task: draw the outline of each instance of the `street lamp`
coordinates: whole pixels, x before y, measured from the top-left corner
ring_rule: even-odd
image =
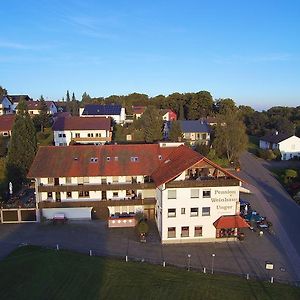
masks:
[[[214,262],[215,254],[214,253],[210,256],[212,256],[212,263],[211,268],[212,266],[211,270],[211,274],[215,273],[214,272]]]
[[[186,255],[188,256],[188,263],[187,270],[190,271],[191,263],[191,254]]]

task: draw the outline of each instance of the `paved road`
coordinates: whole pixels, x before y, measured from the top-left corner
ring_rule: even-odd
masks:
[[[238,175],[249,183],[249,188],[253,190],[257,197],[257,204],[264,213],[272,222],[276,233],[286,254],[294,268],[294,270],[300,281],[300,206],[296,204],[293,200],[274,177],[271,172],[263,166],[267,164],[263,160],[259,159],[247,152],[243,154],[240,161],[242,170]]]

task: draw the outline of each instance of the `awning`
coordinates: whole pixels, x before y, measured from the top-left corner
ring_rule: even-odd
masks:
[[[245,228],[249,227],[249,224],[240,216],[234,215],[236,216],[222,216],[213,223],[213,226],[214,224],[215,228],[220,229],[225,228],[223,229],[234,228]]]

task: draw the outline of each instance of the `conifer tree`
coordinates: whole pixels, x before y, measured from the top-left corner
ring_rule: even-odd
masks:
[[[72,94],[72,102],[75,102],[76,100],[76,98],[74,92]]]
[[[48,108],[47,104],[42,95],[41,94],[39,106],[39,110],[40,110],[38,118],[41,132],[43,132],[45,127],[50,126],[50,116],[48,112]]]
[[[154,107],[153,106],[149,106],[144,113],[141,118],[142,126],[144,130],[144,138],[147,143],[151,143],[155,141],[158,141],[162,139],[162,134],[163,122],[162,117],[158,110]]]
[[[173,142],[177,142],[182,140],[183,136],[181,128],[180,123],[179,121],[173,121],[171,124],[171,128],[169,134],[169,140]]]
[[[69,90],[67,90],[66,97],[66,101],[69,102],[70,102],[70,97]]]
[[[26,175],[35,156],[36,151],[37,147],[36,138],[36,134],[32,119],[31,118],[28,113],[26,101],[22,100],[18,106],[18,111],[15,122],[13,127],[11,139],[9,146],[7,162],[6,171],[7,179],[12,182],[15,190],[19,189],[26,180]]]

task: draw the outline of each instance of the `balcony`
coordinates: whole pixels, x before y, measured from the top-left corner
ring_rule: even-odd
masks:
[[[173,181],[166,184],[166,188],[183,188],[202,187],[212,187],[233,186],[239,186],[240,182],[236,179],[220,178],[207,177],[207,178],[199,180],[189,180]]]
[[[79,143],[100,143],[111,142],[111,137],[74,137],[76,138],[72,138],[72,141]]]
[[[68,184],[62,185],[64,184],[58,185],[39,185],[38,188],[38,192],[62,192],[83,191],[99,191],[130,190],[128,189],[134,190],[155,189],[155,184],[153,183],[107,183],[105,184]]]
[[[58,208],[79,207],[90,207],[105,208],[109,206],[123,206],[144,205],[150,205],[154,207],[156,203],[156,199],[154,198],[147,198],[143,199],[136,199],[114,200],[96,200],[80,201],[76,201],[68,200],[61,202],[43,201],[38,203],[38,207],[41,208]]]

